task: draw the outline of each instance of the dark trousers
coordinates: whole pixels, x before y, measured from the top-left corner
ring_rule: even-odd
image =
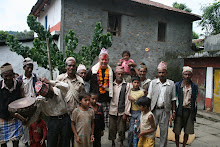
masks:
[[[93,143],[93,147],[101,147],[101,139],[102,135],[101,137],[101,131],[103,131],[97,128],[95,128],[94,131],[94,135],[95,141]]]
[[[58,135],[60,135],[60,147],[70,147],[70,137],[72,129],[71,128],[71,121],[69,115],[66,116],[62,118],[54,117],[50,117],[48,123],[47,140],[47,147],[56,147],[57,145],[58,139]]]

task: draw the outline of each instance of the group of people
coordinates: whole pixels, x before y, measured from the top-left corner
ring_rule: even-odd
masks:
[[[118,132],[120,146],[124,146],[125,133],[128,129],[128,147],[135,145],[142,147],[154,146],[156,130],[158,125],[160,129],[160,147],[167,146],[167,140],[170,114],[174,122],[174,130],[176,141],[176,146],[179,146],[179,138],[182,128],[184,128],[184,137],[183,146],[185,146],[189,135],[194,133],[194,123],[196,115],[196,101],[198,90],[197,85],[191,81],[193,71],[191,67],[184,66],[182,74],[183,80],[175,83],[171,80],[167,79],[167,66],[165,62],[160,62],[157,68],[157,76],[152,81],[146,77],[147,71],[147,66],[143,63],[137,66],[134,60],[130,59],[130,51],[124,51],[115,71],[109,66],[109,56],[107,50],[103,48],[100,53],[98,63],[93,66],[87,71],[86,67],[80,63],[78,68],[74,57],[68,57],[65,62],[66,73],[59,75],[54,81],[39,77],[33,73],[33,61],[29,58],[25,58],[23,64],[24,74],[15,78],[13,69],[10,63],[6,63],[1,66],[1,76],[3,79],[0,83],[0,142],[2,147],[7,146],[7,141],[12,140],[14,147],[18,146],[20,137],[22,136],[22,140],[25,145],[34,147],[45,146],[45,139],[47,139],[47,147],[54,147],[58,145],[64,147],[69,147],[72,140],[74,147],[101,147],[101,138],[104,134],[104,130],[108,127],[108,139],[112,141],[112,146],[115,146],[115,140]],[[9,103],[24,97],[34,98],[37,109],[34,115],[30,117],[27,121],[21,121],[17,118],[12,116],[8,110]],[[47,124],[41,117],[42,114],[48,116]]]

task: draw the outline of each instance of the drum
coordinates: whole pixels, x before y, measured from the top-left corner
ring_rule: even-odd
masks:
[[[22,117],[26,118],[30,118],[35,112],[37,108],[37,106],[35,104],[35,98],[23,98],[19,99],[10,103],[8,106],[8,109],[10,113],[13,117],[19,117],[17,118],[22,119]]]

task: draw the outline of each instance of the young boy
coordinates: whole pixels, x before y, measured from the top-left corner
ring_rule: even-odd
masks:
[[[98,98],[99,95],[95,93],[91,93],[90,102],[90,107],[94,110],[95,116],[94,124],[95,123],[94,135],[95,141],[94,139],[93,146],[96,147],[101,147],[101,138],[104,134],[103,130],[105,129],[104,114],[103,109],[101,105],[97,104]]]
[[[150,110],[150,108],[151,100],[145,96],[144,96],[140,98],[136,101],[137,106],[138,105],[141,112],[140,124],[139,129],[140,127],[140,134],[138,136],[139,140],[138,145],[138,147],[154,147],[155,138],[156,130],[155,122],[153,113]]]
[[[129,147],[132,147],[133,137],[133,131],[135,120],[137,120],[137,126],[139,126],[140,122],[141,111],[140,110],[137,104],[134,103],[141,97],[144,96],[144,91],[140,90],[140,78],[136,76],[132,78],[132,82],[133,88],[131,90],[130,94],[128,98],[131,102],[131,116],[129,124],[129,126],[128,141]]]

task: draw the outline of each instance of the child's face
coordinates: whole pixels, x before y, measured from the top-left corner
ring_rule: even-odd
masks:
[[[132,83],[133,87],[133,89],[137,90],[138,88],[139,90],[140,85],[140,81],[136,80],[135,79]]]
[[[82,99],[80,102],[81,104],[81,107],[86,108],[88,108],[90,103],[90,96],[87,96],[83,98]]]
[[[90,102],[92,106],[96,105],[96,103],[98,100],[98,96],[96,95],[91,95],[90,100]]]
[[[139,107],[140,111],[144,111],[148,109],[147,106],[143,106],[139,105]]]
[[[130,57],[127,53],[124,53],[123,55],[123,59],[126,61],[128,61]]]

